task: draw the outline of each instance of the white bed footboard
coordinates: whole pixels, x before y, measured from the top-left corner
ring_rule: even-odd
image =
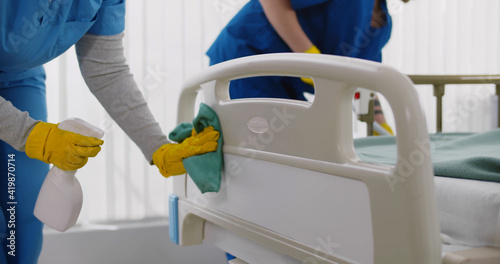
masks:
[[[423,114],[411,81],[396,70],[378,63],[328,55],[284,53],[245,57],[213,66],[186,82],[180,98],[178,122],[190,122],[194,116],[196,94],[203,89],[205,102],[216,111],[220,118],[224,140],[224,155],[225,163],[221,190],[217,193],[202,194],[187,175],[175,177],[170,219],[172,240],[181,245],[199,244],[205,240],[249,263],[408,263],[423,264],[440,263],[441,248],[428,136]],[[383,94],[393,109],[396,121],[398,161],[395,167],[360,162],[354,151],[352,133],[352,98],[357,87],[367,88]],[[316,94],[313,103],[278,99],[247,99],[229,100],[228,86],[231,80],[255,76],[292,76],[313,78]]]

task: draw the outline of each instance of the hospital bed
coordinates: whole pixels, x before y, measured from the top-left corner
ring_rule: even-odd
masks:
[[[423,113],[411,80],[394,69],[377,63],[342,57],[312,54],[270,54],[242,58],[212,66],[185,83],[179,102],[178,122],[190,122],[195,115],[197,93],[203,90],[204,102],[216,111],[220,119],[224,140],[224,168],[221,187],[218,193],[201,193],[188,175],[173,178],[173,192],[169,201],[170,210],[169,219],[170,237],[173,242],[183,246],[210,243],[237,257],[232,263],[430,263],[461,263],[470,258],[480,261],[466,263],[500,263],[499,252],[489,246],[470,253],[471,247],[456,247],[450,250],[442,250],[434,178],[429,149],[429,138]],[[386,98],[393,110],[396,123],[397,163],[393,166],[361,161],[354,151],[352,131],[352,97],[358,86],[381,93]],[[228,83],[234,79],[268,75],[311,77],[315,84],[316,94],[313,103],[292,100],[272,99],[250,99],[228,100]],[[411,164],[404,161],[415,160],[418,155],[418,160]],[[472,257],[458,254],[465,251]]]

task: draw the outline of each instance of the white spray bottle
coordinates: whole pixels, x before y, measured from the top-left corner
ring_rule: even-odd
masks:
[[[35,206],[34,214],[40,221],[57,230],[63,232],[75,225],[81,210],[83,199],[82,189],[78,180],[75,176],[76,171],[64,171],[54,166],[53,165],[41,187]],[[104,131],[78,118],[70,118],[60,123],[57,128],[87,136],[98,138],[103,138]]]

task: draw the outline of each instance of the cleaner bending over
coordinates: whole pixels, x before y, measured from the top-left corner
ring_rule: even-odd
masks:
[[[64,170],[75,170],[85,165],[89,157],[95,157],[104,141],[96,138],[83,136],[58,129],[57,124],[46,123],[45,74],[43,64],[57,57],[75,44],[81,72],[89,88],[110,115],[134,142],[138,145],[148,162],[156,165],[165,177],[184,173],[181,159],[217,149],[217,131],[205,131],[186,140],[181,144],[170,144],[152,115],[131,74],[125,60],[122,43],[125,20],[125,0],[78,0],[66,1],[0,0],[0,158],[3,168],[0,172],[0,263],[36,263],[42,247],[42,223],[34,217],[33,210],[40,187],[49,169],[49,162]],[[12,214],[8,202],[16,202],[15,249],[9,249],[9,220]],[[9,177],[8,164],[15,164],[15,200],[9,199]]]
[[[250,0],[232,19],[220,33],[218,37],[207,52],[211,65],[236,58],[253,55],[282,52],[321,53],[357,58],[380,62],[382,58],[382,49],[389,40],[391,33],[392,21],[388,12],[386,0],[347,0],[343,1],[327,0]],[[230,95],[231,99],[255,97],[264,97],[306,100],[304,93],[314,93],[314,88],[311,79],[305,78],[294,78],[278,76],[248,78],[232,81],[230,85]],[[385,120],[379,104],[375,101],[375,120],[392,133]]]

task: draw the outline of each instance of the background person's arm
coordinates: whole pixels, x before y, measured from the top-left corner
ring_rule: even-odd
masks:
[[[304,52],[314,45],[304,32],[298,21],[296,13],[292,8],[290,0],[259,0],[263,8],[266,17],[282,39],[290,48],[293,52]]]

